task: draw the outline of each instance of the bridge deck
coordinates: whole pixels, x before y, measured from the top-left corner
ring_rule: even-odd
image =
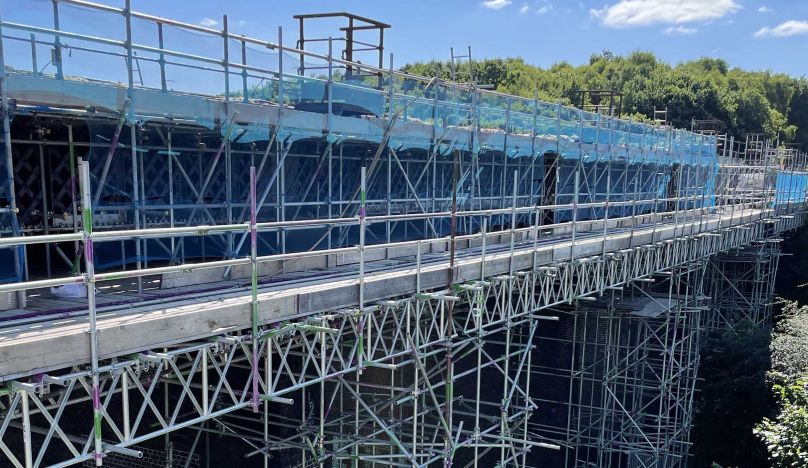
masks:
[[[200,293],[199,286],[182,288],[168,297],[161,290],[148,290],[134,298],[132,293],[123,293],[116,301],[115,294],[101,293],[98,310],[99,348],[101,357],[112,357],[207,337],[250,327],[250,289],[243,282],[226,281],[204,285],[206,291]],[[51,310],[43,299],[33,299],[30,308],[41,313],[56,309],[57,318],[45,316],[0,329],[0,372],[4,381],[30,372],[56,369],[87,362],[90,358],[86,316],[79,315],[84,304],[60,302]],[[358,278],[355,268],[330,268],[286,273],[264,281],[259,290],[259,317],[263,324],[358,306]],[[587,222],[579,224],[573,251],[575,258],[591,257],[628,248],[753,222],[769,216],[767,212],[755,208],[729,213],[707,215],[684,220],[652,223],[649,217],[643,217],[634,228],[612,226],[604,239],[602,222]],[[416,290],[415,246],[408,251],[399,246],[397,260],[366,261],[365,296],[367,302],[411,294]],[[432,252],[423,254],[420,276],[421,286],[424,290],[446,287],[450,260],[444,248]],[[509,233],[489,234],[485,260],[486,276],[508,273],[511,259]],[[536,256],[539,265],[549,265],[570,259],[570,233],[561,232],[539,240]],[[459,246],[454,277],[456,282],[480,279],[481,254],[479,242]],[[531,269],[533,263],[533,241],[526,234],[517,238],[513,258],[513,270]],[[69,309],[77,316],[65,318],[63,309]],[[322,260],[334,262],[325,251]]]

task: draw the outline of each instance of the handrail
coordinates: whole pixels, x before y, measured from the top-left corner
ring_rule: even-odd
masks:
[[[90,237],[95,242],[107,242],[134,239],[173,237],[202,236],[249,231],[249,222],[234,224],[228,224],[185,226],[175,227],[101,231],[95,231],[85,236],[81,233],[73,233],[11,237],[0,237],[0,248],[7,248],[24,245],[79,241]],[[519,214],[550,210],[565,212],[575,209],[613,208],[637,205],[661,204],[674,201],[685,203],[689,201],[702,201],[705,195],[693,195],[689,196],[630,199],[626,200],[558,204],[548,205],[532,205],[513,208],[496,208],[484,210],[457,211],[455,215],[460,218],[469,217],[489,217],[514,213]],[[354,226],[359,224],[359,217],[352,217],[279,221],[255,223],[258,232],[270,232],[294,227]],[[452,211],[372,216],[367,216],[366,224],[383,223],[389,221],[416,221],[452,217]],[[635,216],[649,215],[653,213],[640,213]],[[584,222],[596,222],[600,219],[591,219]],[[542,228],[550,228],[556,225],[547,225]]]
[[[237,40],[274,50],[281,50],[285,53],[325,61],[336,65],[366,70],[384,76],[417,81],[425,85],[435,81],[435,79],[393,70],[387,70],[372,66],[286,46],[280,47],[274,42],[191,24],[138,12],[82,0],[56,0],[56,1],[102,12],[126,15],[154,23],[169,25],[222,38],[226,40]],[[571,112],[582,117],[569,122],[579,124],[584,121],[583,116],[594,117],[598,115],[572,107],[556,104],[490,90],[480,89],[472,85],[441,80],[437,80],[437,86],[466,92],[477,93],[482,101],[488,98],[502,98],[517,102],[524,102],[528,107],[543,106],[556,107],[558,111]],[[227,61],[222,58],[212,58],[176,51],[163,47],[155,47],[142,44],[131,43],[132,49],[170,56],[222,66],[224,70],[213,70],[224,74],[228,68],[247,70],[248,65]],[[123,41],[119,41],[60,30],[30,26],[3,21],[0,25],[11,28],[88,41],[125,48],[129,45]],[[627,134],[637,136],[661,131],[666,133],[667,127],[658,128],[647,124],[611,117],[602,116],[598,119],[628,126]],[[252,66],[251,69],[257,72],[278,76],[279,72]],[[685,130],[679,130],[672,132],[685,135],[693,133]],[[496,108],[498,113],[519,112]],[[644,132],[634,132],[635,125],[640,125]],[[712,137],[697,135],[703,141]],[[172,64],[179,66],[189,66],[185,64]],[[138,59],[150,60],[139,56]],[[61,42],[58,46],[65,47]]]
[[[181,272],[185,273],[198,270],[251,264],[250,256],[231,259],[185,264],[101,273],[94,273],[91,278],[86,275],[76,275],[59,278],[0,284],[0,293],[20,291],[73,284],[125,279],[142,277],[152,275]],[[278,254],[256,257],[255,262],[260,263],[359,252],[361,247],[366,251],[416,245],[425,246],[450,242],[450,237],[445,236],[437,238],[370,245],[362,247],[358,246]],[[673,224],[665,224],[675,228],[688,223],[702,223],[701,219],[694,218],[696,213],[704,214],[703,207],[686,210],[648,213],[637,215],[609,218],[610,223],[630,220],[635,220],[637,216],[650,216],[661,217],[679,214],[685,216]],[[456,236],[454,241],[463,241],[505,234],[525,233],[529,234],[536,233],[534,225],[521,228],[510,227],[495,231]],[[731,211],[730,216],[742,215],[744,210],[756,208],[757,203],[742,204],[740,211]],[[573,225],[572,221],[540,226],[541,230],[545,230]],[[605,240],[609,232],[604,229],[601,233],[586,239]],[[28,237],[22,239],[35,239],[39,237],[52,238],[65,235]],[[605,218],[585,221],[590,222],[605,221]],[[0,238],[3,241],[21,238]],[[719,215],[718,221],[724,220],[724,215]],[[234,225],[249,228],[249,222],[244,225]],[[694,217],[688,217],[686,213],[693,213]],[[629,232],[633,235],[637,231],[633,229]],[[570,242],[569,238],[561,244]],[[92,233],[94,240],[97,233]],[[763,207],[761,212],[768,211]],[[649,225],[642,229],[650,229]],[[509,213],[514,209],[507,209]]]

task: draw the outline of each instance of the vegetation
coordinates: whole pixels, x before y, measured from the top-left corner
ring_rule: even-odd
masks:
[[[773,332],[742,323],[737,325],[734,332],[708,335],[703,342],[700,375],[707,376],[699,385],[701,393],[692,433],[693,447],[693,466],[732,467],[808,467],[808,306],[799,306],[795,301],[781,301],[778,322]]]
[[[754,72],[731,68],[724,60],[705,58],[672,66],[659,60],[650,52],[636,52],[624,57],[606,51],[598,55],[593,55],[587,65],[575,66],[563,62],[546,69],[527,64],[521,58],[488,59],[463,65],[456,73],[456,80],[469,82],[472,69],[477,83],[489,85],[499,91],[532,98],[538,93],[539,99],[567,104],[576,102],[579,90],[594,89],[614,89],[624,93],[623,114],[642,119],[652,119],[655,110],[668,109],[668,121],[679,128],[689,128],[693,119],[717,119],[724,122],[726,133],[742,138],[748,133],[765,132],[778,137],[784,142],[799,142],[808,148],[808,80],[764,71]],[[402,70],[414,74],[448,79],[451,75],[449,62],[434,62],[407,64]]]
[[[771,418],[764,418],[762,422],[756,426],[755,433],[766,445],[774,467],[800,467],[808,465],[808,308],[791,301],[783,301],[781,315],[771,343],[772,369],[769,375],[778,405],[777,414]]]
[[[693,459],[691,465],[695,467],[708,467],[715,461],[725,467],[760,467],[769,465],[766,446],[752,434],[754,426],[766,416],[773,414],[774,406],[765,375],[771,366],[768,350],[770,339],[770,331],[758,328],[748,322],[736,325],[736,332],[714,333],[706,336],[702,344],[702,364],[699,370],[700,376],[710,376],[699,382],[700,397],[697,401],[697,409],[691,434]]]
[[[803,375],[791,383],[778,383],[774,385],[774,390],[778,397],[780,409],[777,415],[772,419],[766,418],[755,428],[755,432],[766,444],[775,467],[803,467],[808,465],[808,376]]]

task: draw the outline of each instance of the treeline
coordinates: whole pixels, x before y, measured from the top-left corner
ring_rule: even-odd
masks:
[[[469,82],[472,74],[478,84],[490,85],[498,91],[533,98],[537,93],[540,100],[572,105],[579,100],[579,91],[590,89],[609,89],[623,92],[623,115],[639,119],[653,119],[654,111],[667,109],[668,122],[679,128],[690,128],[692,120],[718,119],[724,123],[724,132],[739,138],[751,133],[766,133],[788,143],[800,143],[808,149],[808,80],[765,71],[753,72],[730,67],[724,60],[705,58],[672,66],[659,60],[650,52],[636,52],[624,57],[605,51],[599,55],[593,55],[586,65],[574,66],[563,62],[546,69],[527,64],[520,58],[490,59],[461,64],[455,72],[455,80]],[[401,69],[413,74],[451,79],[451,70],[449,62],[434,62],[408,64]]]

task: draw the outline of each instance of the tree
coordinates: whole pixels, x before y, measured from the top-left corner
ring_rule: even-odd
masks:
[[[792,383],[784,384],[775,384],[774,391],[778,396],[780,411],[774,419],[765,418],[755,429],[755,434],[765,442],[775,467],[801,467],[808,466],[808,376],[803,376]]]
[[[769,377],[773,384],[773,392],[778,404],[778,410],[775,416],[765,418],[755,427],[754,432],[766,445],[770,457],[775,467],[801,467],[808,466],[808,307],[799,305],[793,301],[781,301],[782,308],[779,321],[776,327],[771,345],[772,367]]]
[[[655,110],[668,108],[668,121],[679,128],[689,128],[693,119],[718,119],[725,123],[727,133],[741,140],[748,133],[764,132],[784,142],[796,142],[808,147],[808,81],[804,78],[796,78],[764,71],[747,71],[730,67],[726,60],[703,58],[672,66],[659,60],[650,52],[637,51],[620,57],[605,49],[601,54],[594,54],[586,64],[577,67],[563,61],[545,69],[528,64],[519,58],[496,58],[460,64],[456,72],[455,80],[468,81],[472,73],[479,84],[493,85],[497,91],[533,98],[537,93],[540,99],[569,105],[577,100],[579,91],[587,89],[612,89],[624,92],[623,114],[653,119]],[[402,70],[415,74],[450,79],[449,62],[434,62],[407,64]]]
[[[700,397],[698,403],[692,431],[693,449],[693,467],[706,467],[715,462],[728,467],[759,467],[768,465],[766,447],[753,433],[754,426],[764,417],[771,414],[774,408],[765,373],[771,367],[768,351],[770,333],[747,322],[736,325],[735,332],[720,333],[716,332],[706,336],[701,347],[702,364],[698,374],[707,377],[699,382]]]

